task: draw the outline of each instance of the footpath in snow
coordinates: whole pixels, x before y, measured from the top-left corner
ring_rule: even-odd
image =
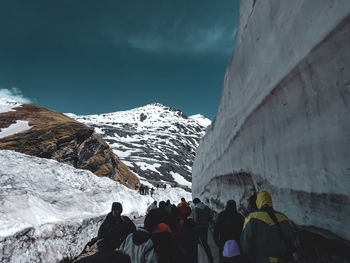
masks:
[[[55,262],[67,258],[73,258],[80,254],[86,244],[95,236],[104,217],[110,210],[113,201],[120,201],[123,205],[123,213],[133,218],[143,216],[149,204],[155,200],[160,201],[169,199],[173,203],[178,203],[181,198],[191,199],[191,193],[178,188],[157,189],[152,197],[139,195],[137,191],[129,189],[122,185],[108,178],[98,177],[89,171],[76,169],[71,166],[60,163],[53,160],[38,158],[7,150],[0,150],[0,254],[1,262]]]

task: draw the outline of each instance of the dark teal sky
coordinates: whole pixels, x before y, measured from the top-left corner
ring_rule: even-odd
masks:
[[[181,109],[188,115],[200,113],[212,119],[216,113],[221,94],[225,69],[233,50],[234,38],[238,17],[238,0],[130,0],[126,1],[116,0],[93,1],[89,0],[1,0],[0,5],[0,96],[4,94],[27,98],[39,105],[62,112],[72,112],[78,114],[102,113],[129,109],[155,102]]]

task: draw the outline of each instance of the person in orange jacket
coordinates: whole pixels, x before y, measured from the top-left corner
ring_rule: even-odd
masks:
[[[188,217],[191,213],[191,209],[189,205],[186,201],[185,198],[181,198],[181,202],[177,205],[179,211],[179,215],[180,219],[184,219]]]

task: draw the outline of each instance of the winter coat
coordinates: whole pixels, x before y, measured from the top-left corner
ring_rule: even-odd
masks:
[[[121,220],[117,221],[113,216],[111,211],[106,217],[104,221],[101,225],[98,232],[97,242],[97,246],[99,251],[104,251],[113,250],[119,247],[122,242],[128,235],[136,230],[136,228],[134,224],[129,218],[125,216],[121,216]]]
[[[182,262],[190,263],[194,263],[198,262],[197,245],[198,247],[199,239],[195,229],[195,225],[192,219],[187,219],[189,220],[185,220],[183,227],[179,236],[177,240],[180,251],[183,256],[183,260]]]
[[[229,210],[226,209],[220,213],[219,214],[215,224],[214,234],[214,238],[220,249],[222,249],[224,245],[227,240],[235,240],[240,243],[240,237],[242,230],[244,222],[244,217],[239,213],[237,211]]]
[[[210,208],[208,206],[201,202],[200,202],[196,204],[191,216],[196,224],[196,227],[208,227],[209,223],[212,218],[212,216]]]
[[[154,244],[156,254],[158,255],[158,263],[164,263],[175,262],[173,261],[172,261],[175,255],[174,254],[174,247],[175,245],[174,240],[172,237],[172,233],[169,227],[169,226],[164,223],[160,223],[157,227],[152,234],[152,240]]]
[[[152,210],[154,209],[158,209],[157,205],[153,203],[150,205],[149,205],[146,211],[147,213]]]
[[[179,213],[179,217],[182,219],[184,219],[188,217],[191,213],[191,209],[188,203],[186,202],[180,202],[177,207],[178,207]]]
[[[124,253],[130,256],[132,263],[157,263],[157,259],[154,248],[154,244],[151,238],[151,234],[147,230],[143,228],[138,228],[135,232],[129,235],[120,246],[120,250]]]
[[[255,263],[279,262],[283,262],[283,259],[294,250],[295,237],[291,222],[285,215],[272,209],[272,200],[270,194],[267,192],[263,192],[258,195],[256,203],[257,203],[258,210],[251,212],[247,218],[246,217],[241,237],[241,248],[242,252],[252,258]],[[279,223],[283,238],[282,237],[278,227],[269,215],[268,210],[270,210],[275,216]]]

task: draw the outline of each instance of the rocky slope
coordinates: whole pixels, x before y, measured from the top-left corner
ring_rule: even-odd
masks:
[[[60,113],[30,104],[16,106],[10,111],[0,113],[0,128],[3,135],[6,129],[10,131],[12,127],[16,128],[16,125],[24,124],[28,127],[21,132],[14,133],[10,133],[0,137],[0,149],[5,149],[12,150],[30,155],[52,159],[71,165],[77,168],[89,170],[99,176],[106,176],[114,179],[132,188],[139,180],[119,159],[113,152],[105,141],[95,134],[93,129],[70,118]]]
[[[176,184],[190,190],[192,178],[191,170],[199,140],[205,133],[206,127],[212,122],[201,115],[196,115],[188,117],[179,110],[156,103],[130,110],[105,114],[79,116],[72,114],[67,115],[82,123],[94,128],[98,135],[105,140],[119,157],[144,183],[149,182],[154,185],[159,184],[168,184],[172,185]]]
[[[198,149],[193,169],[193,196],[201,196],[215,210],[220,210],[227,199],[234,198],[242,207],[246,205],[248,197],[255,191],[266,189],[272,193],[275,208],[285,213],[299,225],[312,226],[320,233],[324,230],[328,230],[344,239],[350,240],[350,179],[349,175],[350,147],[350,91],[350,2],[346,0],[334,1],[327,0],[267,1],[241,0],[239,26],[236,38],[234,52],[226,71],[223,92],[216,119],[207,132]]]

